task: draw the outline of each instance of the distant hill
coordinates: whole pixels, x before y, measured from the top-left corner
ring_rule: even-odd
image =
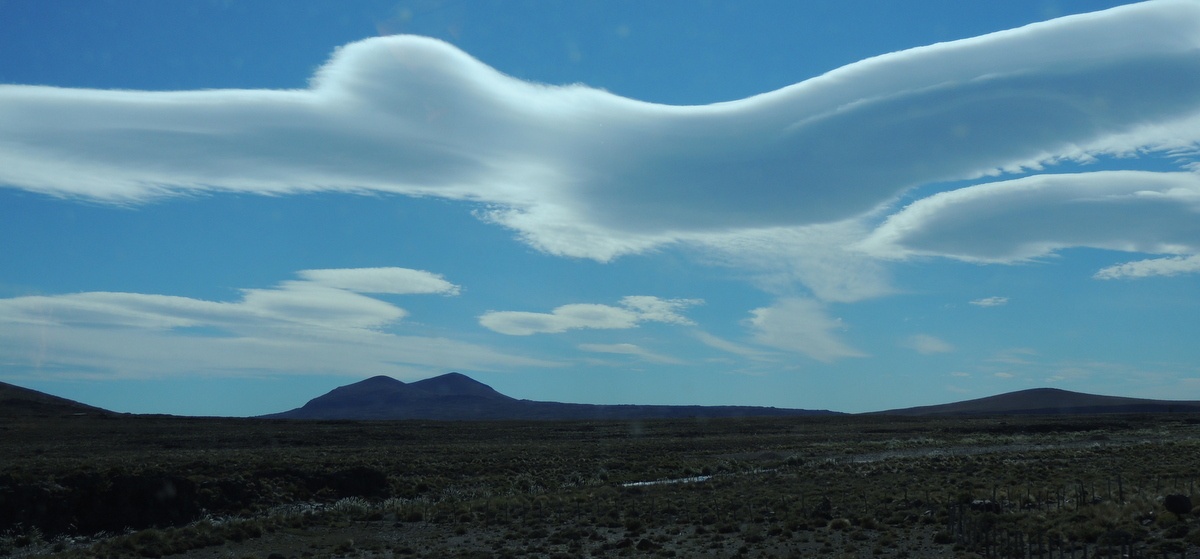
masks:
[[[890,410],[876,413],[886,415],[920,416],[939,415],[1046,415],[1069,414],[1138,413],[1200,413],[1200,401],[1179,401],[1143,399],[1095,395],[1050,388],[1036,388],[954,403]]]
[[[836,412],[743,406],[593,405],[521,400],[504,395],[484,384],[458,373],[448,374],[408,384],[387,376],[378,376],[337,388],[293,410],[260,417],[284,419],[415,419],[438,420],[499,420],[640,419],[663,418],[840,415]]]
[[[37,417],[71,415],[88,414],[113,414],[113,412],[74,401],[6,383],[0,382],[0,417],[10,418],[19,417]]]

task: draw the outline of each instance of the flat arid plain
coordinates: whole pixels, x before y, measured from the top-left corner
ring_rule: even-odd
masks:
[[[591,421],[338,421],[193,418],[75,412],[12,415],[0,423],[0,556],[242,558],[364,557],[1200,557],[1197,484],[1200,480],[1200,415],[1146,414],[929,418],[872,415],[858,416]]]

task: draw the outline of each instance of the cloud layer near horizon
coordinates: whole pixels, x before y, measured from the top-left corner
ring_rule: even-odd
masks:
[[[450,370],[497,371],[523,367],[561,367],[573,360],[589,360],[581,356],[558,361],[504,352],[488,346],[442,337],[400,335],[397,327],[409,312],[389,302],[366,294],[458,296],[462,288],[428,271],[389,267],[375,268],[303,270],[296,273],[301,279],[283,281],[270,288],[241,289],[238,301],[214,301],[171,295],[116,292],[92,292],[0,298],[0,356],[6,365],[67,377],[126,378],[166,377],[200,371],[217,376],[275,374],[355,374],[373,370],[400,378],[420,378]],[[558,334],[577,329],[629,329],[650,322],[695,328],[696,324],[681,313],[705,302],[695,299],[667,299],[651,296],[626,296],[616,305],[569,303],[546,313],[491,311],[479,316],[480,326],[504,335]],[[860,354],[836,338],[841,322],[827,317],[819,302],[787,298],[753,312],[747,324],[749,340],[757,344],[826,361]],[[660,365],[681,365],[686,361],[631,343],[581,343],[575,347],[586,354],[621,355]],[[768,353],[692,329],[702,343],[724,352],[761,361],[778,361]]]
[[[823,300],[847,301],[888,291],[868,274],[856,288],[838,290],[835,275],[857,259],[827,248],[815,258],[805,231],[883,211],[905,190],[926,184],[1040,170],[1045,164],[1135,153],[1188,154],[1200,139],[1200,4],[1179,0],[1163,0],[1053,20],[1013,30],[877,56],[785,88],[740,100],[701,106],[666,106],[632,100],[580,85],[550,86],[513,80],[441,40],[410,36],[375,37],[341,47],[317,72],[308,89],[159,92],[92,90],[0,85],[0,184],[58,196],[133,204],[172,194],[203,191],[279,194],[312,191],[379,192],[473,201],[487,205],[478,215],[518,231],[522,239],[548,253],[602,260],[682,241],[722,251],[768,232],[801,263],[790,273]],[[1020,261],[1087,238],[1009,239],[1009,246],[940,247],[932,218],[899,236],[895,230],[917,212],[911,208],[876,234],[907,254],[937,254],[984,261]],[[1120,250],[1160,250],[1166,245],[1115,237],[1099,245]],[[988,191],[1005,207],[1021,202],[1014,188]],[[1105,183],[1100,174],[1079,174],[1072,179],[1081,190]],[[1115,211],[1133,199],[1111,203]]]
[[[299,271],[300,280],[285,281],[270,289],[243,289],[240,301],[223,302],[157,294],[93,292],[0,299],[0,353],[12,364],[20,363],[36,370],[62,371],[68,375],[151,377],[198,371],[221,375],[284,373],[354,374],[373,370],[403,378],[419,378],[452,369],[493,370],[519,366],[548,367],[558,363],[508,354],[488,347],[444,338],[396,335],[384,329],[407,316],[405,309],[361,293],[457,295],[459,288],[433,273],[402,268],[366,268]]]

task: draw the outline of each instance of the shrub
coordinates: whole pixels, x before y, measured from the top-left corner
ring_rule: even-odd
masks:
[[[365,517],[371,510],[370,503],[360,497],[348,497],[336,501],[330,508],[331,512],[337,515],[345,518],[356,519]]]
[[[1177,539],[1178,538],[1183,538],[1187,536],[1189,532],[1189,528],[1186,524],[1178,523],[1169,527],[1163,532],[1163,536],[1167,538]]]
[[[749,543],[762,543],[766,538],[762,529],[757,525],[751,525],[743,532],[743,540]]]

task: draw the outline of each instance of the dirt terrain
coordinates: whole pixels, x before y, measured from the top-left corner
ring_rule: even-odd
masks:
[[[1200,557],[1197,483],[1200,479],[1200,417],[1184,414],[934,419],[869,416],[588,422],[307,421],[50,414],[6,419],[0,425],[0,556],[240,558],[369,557],[1084,557]]]

